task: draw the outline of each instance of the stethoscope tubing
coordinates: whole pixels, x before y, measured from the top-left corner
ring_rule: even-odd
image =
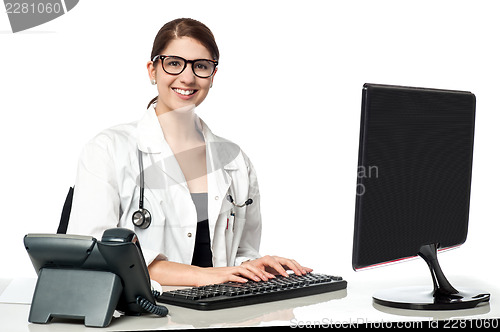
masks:
[[[139,176],[140,184],[140,188],[139,205],[139,209],[143,209],[144,203],[144,175],[143,162],[142,153],[139,149],[138,151],[138,157],[140,172]]]
[[[253,203],[253,200],[250,198],[246,200],[243,204],[236,204],[231,194],[228,194],[226,198],[233,206],[242,208],[243,207],[247,206]]]

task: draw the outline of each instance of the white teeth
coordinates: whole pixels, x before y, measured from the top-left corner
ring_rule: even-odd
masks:
[[[194,90],[188,90],[176,89],[172,89],[176,92],[183,95],[190,95],[194,93]]]

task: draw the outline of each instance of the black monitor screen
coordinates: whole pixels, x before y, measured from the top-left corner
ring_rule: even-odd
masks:
[[[357,185],[355,223],[353,247],[353,268],[356,269],[416,256],[423,244],[438,244],[438,248],[447,248],[463,244],[467,235],[472,164],[475,112],[475,96],[469,92],[369,84],[365,84],[363,90]]]

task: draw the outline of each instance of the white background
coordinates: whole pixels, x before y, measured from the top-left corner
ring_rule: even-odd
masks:
[[[449,278],[459,275],[474,281],[475,276],[488,276],[493,284],[498,280],[499,179],[498,125],[500,118],[498,80],[500,76],[498,37],[500,30],[496,1],[260,1],[113,1],[83,0],[63,17],[23,32],[12,34],[6,13],[0,13],[0,189],[1,224],[0,259],[0,278],[31,277],[35,274],[22,243],[24,234],[36,232],[55,232],[67,190],[74,182],[78,157],[83,145],[98,132],[110,126],[135,120],[141,117],[149,101],[156,93],[147,76],[146,66],[156,32],[166,22],[179,17],[191,17],[204,22],[214,33],[221,52],[220,65],[210,95],[197,111],[215,133],[238,143],[251,158],[259,177],[264,225],[261,252],[291,257],[319,272],[341,275],[352,282],[380,274],[391,280],[403,280],[409,275],[431,283],[425,264],[417,260],[371,271],[353,272],[351,258],[362,84],[367,82],[472,91],[477,97],[476,133],[469,233],[466,243],[459,249],[440,255],[440,261]]]

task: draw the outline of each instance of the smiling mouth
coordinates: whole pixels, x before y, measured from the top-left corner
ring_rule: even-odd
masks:
[[[175,92],[184,96],[188,96],[192,95],[197,92],[197,90],[191,89],[185,89],[173,88],[172,90]]]

